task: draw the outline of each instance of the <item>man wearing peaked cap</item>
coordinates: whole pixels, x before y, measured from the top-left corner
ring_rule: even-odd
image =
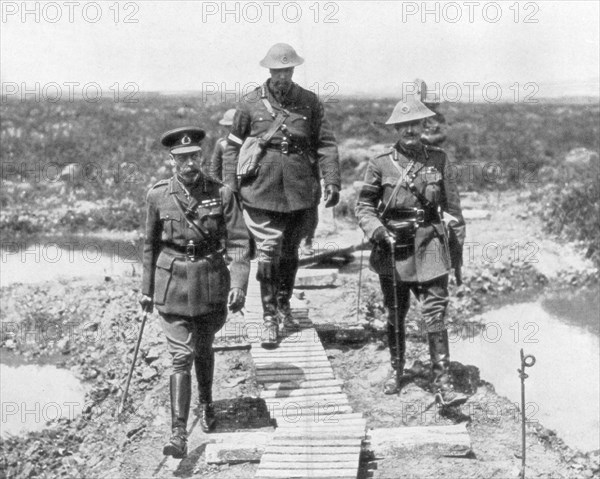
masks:
[[[319,175],[323,180],[325,187],[325,207],[334,207],[338,202],[341,182],[338,151],[335,137],[326,118],[323,105],[315,94],[292,82],[295,67],[305,62],[289,44],[279,43],[272,46],[259,64],[270,70],[270,78],[261,86],[242,98],[237,108],[224,157],[224,182],[239,191],[244,207],[244,218],[256,245],[259,257],[257,278],[260,282],[264,324],[263,347],[276,347],[280,319],[286,329],[297,328],[298,324],[291,314],[290,302],[298,266],[298,247],[314,220],[321,193]],[[253,175],[236,176],[242,144],[255,144],[256,139],[262,140],[258,169]]]
[[[181,458],[187,454],[187,426],[191,394],[191,368],[194,363],[200,401],[200,426],[203,431],[209,432],[214,424],[214,415],[212,407],[212,388],[214,367],[213,338],[225,322],[228,307],[233,312],[240,310],[244,305],[250,266],[248,255],[249,239],[240,206],[231,189],[205,175],[200,168],[202,156],[201,142],[205,135],[202,129],[195,127],[183,127],[166,132],[161,138],[162,145],[169,149],[174,174],[170,179],[160,181],[151,188],[147,195],[147,210],[143,260],[142,295],[140,302],[144,310],[151,311],[156,305],[172,359],[170,383],[172,422],[172,436],[162,449],[165,455]]]
[[[169,131],[163,134],[161,138],[161,144],[170,149],[170,154],[181,154],[202,151],[200,144],[205,137],[205,131],[197,127],[181,127]]]
[[[397,371],[402,375],[405,363],[405,332],[404,321],[410,305],[410,291],[422,300],[422,315],[426,323],[436,398],[444,406],[458,405],[467,400],[465,395],[454,390],[449,369],[449,347],[445,319],[448,302],[448,280],[450,268],[455,267],[458,281],[465,227],[456,184],[448,174],[448,161],[445,153],[439,148],[422,145],[423,120],[434,115],[420,100],[420,94],[407,94],[398,102],[386,124],[395,126],[398,140],[392,150],[369,161],[355,211],[360,226],[374,245],[370,261],[371,266],[379,275],[385,305],[388,309],[388,342],[390,350],[392,370],[383,390],[387,394],[398,393],[401,385],[395,381]],[[450,248],[459,252],[458,257]],[[451,265],[451,257],[456,259]]]

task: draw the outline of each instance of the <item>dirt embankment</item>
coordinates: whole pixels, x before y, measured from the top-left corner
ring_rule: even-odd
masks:
[[[3,322],[19,325],[1,338],[3,347],[31,362],[59,355],[58,365],[72,370],[89,388],[81,417],[52,424],[44,432],[2,440],[0,477],[21,478],[43,477],[165,477],[167,471],[159,465],[162,442],[167,438],[170,420],[167,381],[169,362],[156,317],[149,319],[130,393],[130,405],[119,423],[115,415],[133,352],[141,320],[136,300],[140,277],[118,277],[102,282],[83,280],[33,285],[13,285],[0,290]],[[383,338],[384,314],[376,276],[363,264],[360,307],[357,315],[357,295],[360,260],[345,266],[336,287],[303,292],[315,324],[335,323],[338,331],[360,331],[351,335],[324,335],[329,357],[356,411],[363,412],[370,428],[449,423],[467,421],[476,457],[469,459],[442,458],[423,454],[377,459],[364,455],[360,477],[399,477],[399,470],[405,477],[516,477],[520,460],[520,425],[515,404],[495,394],[493,386],[481,379],[476,367],[452,364],[459,387],[473,394],[468,403],[452,415],[442,415],[434,408],[425,410],[432,397],[425,379],[417,377],[406,389],[400,399],[382,395],[381,386],[387,372],[388,352]],[[472,257],[465,251],[464,285],[459,288],[452,285],[452,301],[449,316],[456,327],[469,322],[476,314],[521,295],[552,287],[595,281],[598,273],[576,252],[576,245],[563,245],[544,237],[537,219],[528,214],[525,199],[516,193],[496,197],[471,196],[464,202],[468,210],[488,212],[481,219],[469,221],[467,241],[472,243]],[[260,402],[251,360],[245,351],[217,352],[215,395],[221,431],[246,430],[270,425]],[[528,427],[528,477],[582,478],[598,476],[598,453],[582,454],[566,446],[553,432],[534,424]],[[190,457],[171,468],[173,476],[227,479],[252,477],[257,465],[208,466],[203,462],[204,445],[191,445]],[[413,308],[407,322],[409,327],[408,362],[418,360],[427,365],[426,345],[421,338],[417,311]],[[335,228],[325,218],[321,230],[322,241],[333,241],[356,229],[337,220]],[[21,341],[28,336],[19,333],[35,329],[52,331],[51,340]]]

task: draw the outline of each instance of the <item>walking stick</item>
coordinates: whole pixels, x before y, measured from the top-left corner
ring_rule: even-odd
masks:
[[[392,273],[393,294],[394,302],[394,325],[396,348],[396,358],[397,362],[396,366],[396,385],[398,394],[400,394],[402,371],[403,367],[401,367],[400,352],[400,333],[398,309],[399,309],[398,300],[395,252],[395,238],[390,235],[389,239],[391,251]]]
[[[119,406],[118,413],[118,417],[122,413],[125,405],[132,376],[134,370],[137,357],[139,350],[144,329],[148,314],[148,310],[144,309],[141,326],[136,345],[132,362],[127,379],[126,384],[122,398]]]
[[[360,308],[361,289],[362,281],[362,276],[363,260],[363,256],[364,236],[361,241],[360,258],[359,275],[358,280],[358,284],[357,305],[356,304],[357,311],[356,316],[357,324],[359,320]]]
[[[520,479],[525,479],[526,455],[526,418],[525,409],[526,405],[525,400],[525,379],[529,377],[525,372],[525,367],[531,367],[535,364],[536,360],[533,355],[524,355],[523,348],[520,350],[521,368],[517,370],[521,380],[521,409],[522,431],[522,463],[520,475]]]

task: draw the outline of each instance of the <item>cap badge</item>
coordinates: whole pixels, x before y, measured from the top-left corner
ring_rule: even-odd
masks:
[[[410,107],[406,105],[405,105],[403,106],[402,106],[400,110],[401,112],[406,114],[406,113],[410,112]]]
[[[281,59],[281,62],[285,64],[288,63],[289,60],[288,60],[287,56],[284,55]]]
[[[191,138],[189,136],[185,135],[182,139],[181,141],[183,145],[187,145],[191,143]]]

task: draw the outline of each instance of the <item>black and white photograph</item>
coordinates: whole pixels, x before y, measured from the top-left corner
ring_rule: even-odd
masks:
[[[594,0],[366,1],[0,0],[0,479],[436,479],[592,479],[600,476],[600,3]]]

